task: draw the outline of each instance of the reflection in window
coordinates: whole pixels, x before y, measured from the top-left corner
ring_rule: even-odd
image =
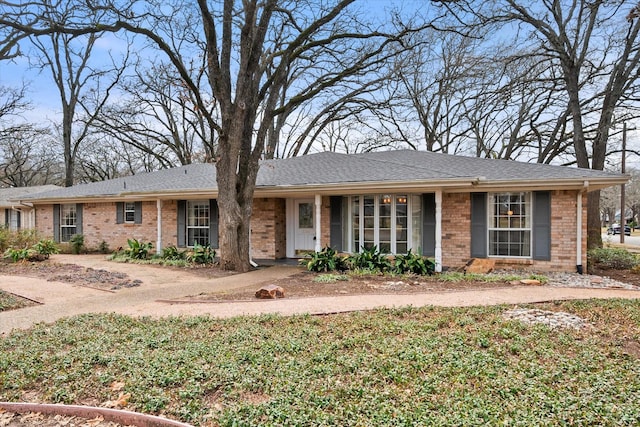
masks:
[[[421,221],[419,195],[410,199],[408,195],[382,194],[378,195],[357,196],[351,197],[352,234],[351,245],[351,250],[357,252],[362,248],[369,249],[375,246],[383,253],[407,253],[409,245],[412,234],[409,228],[415,222],[417,226]],[[417,213],[410,224],[410,204],[416,204]],[[420,227],[418,227],[414,236],[416,242],[420,241]]]
[[[531,193],[521,192],[517,193],[499,193],[490,195],[489,236],[489,255],[496,256],[521,257],[527,257],[531,255]]]
[[[203,246],[209,245],[209,200],[204,200],[200,201],[187,201],[187,246],[193,247],[196,243]]]

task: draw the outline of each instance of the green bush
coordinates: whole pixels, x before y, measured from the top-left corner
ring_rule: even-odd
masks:
[[[308,270],[315,272],[344,271],[348,269],[344,257],[338,254],[336,250],[328,246],[327,246],[319,252],[315,252],[310,255],[310,258],[301,259],[299,263],[306,264]]]
[[[413,254],[410,248],[406,255],[396,255],[393,268],[393,272],[397,274],[407,274],[430,275],[434,273],[435,269],[435,262],[419,254]]]
[[[151,250],[153,246],[151,242],[144,242],[140,240],[136,239],[128,239],[127,241],[129,247],[124,250],[126,256],[132,259],[147,259]]]
[[[185,252],[184,251],[180,251],[176,246],[171,245],[162,249],[162,259],[167,260],[184,260],[186,256]]]
[[[110,250],[109,246],[107,242],[103,240],[98,247],[98,251],[103,254],[106,254],[110,252]]]
[[[11,258],[13,262],[25,261],[31,259],[35,255],[35,251],[33,249],[25,248],[20,249],[16,248],[10,248],[5,251],[4,256],[6,258]]]
[[[43,239],[34,244],[33,248],[37,253],[41,255],[47,260],[51,254],[55,254],[60,253],[57,244],[53,240],[49,239]]]
[[[32,229],[14,230],[10,230],[4,226],[0,226],[0,251],[4,253],[8,248],[27,248],[36,244],[40,238],[38,232]]]
[[[189,251],[186,256],[186,259],[190,262],[198,264],[213,264],[216,256],[216,251],[208,245],[201,245],[195,242],[193,249]]]
[[[71,246],[72,252],[74,254],[79,254],[83,251],[84,247],[84,235],[82,234],[75,234],[70,238],[69,242]]]
[[[630,269],[639,264],[638,257],[634,254],[622,248],[598,248],[588,251],[588,267],[596,267],[604,269]]]
[[[347,258],[347,263],[351,269],[359,269],[373,271],[384,272],[391,271],[392,267],[391,261],[389,260],[387,256],[378,250],[377,246],[375,245],[368,249],[362,247],[360,252],[352,255]]]

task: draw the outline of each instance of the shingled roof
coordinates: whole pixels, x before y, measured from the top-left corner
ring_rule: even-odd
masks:
[[[478,189],[509,185],[517,186],[550,187],[561,185],[585,186],[590,190],[627,182],[628,176],[612,173],[579,168],[502,160],[476,158],[410,150],[350,154],[326,152],[285,159],[268,160],[261,163],[257,181],[256,194],[309,189],[328,192],[351,187],[361,189],[389,188],[395,186],[402,188],[410,184],[412,188],[422,188],[426,191],[430,188],[459,185],[461,189],[473,185]],[[200,195],[216,196],[217,190],[215,164],[193,164],[181,167],[70,187],[21,198],[30,201],[99,198],[119,198],[145,195],[149,197]]]

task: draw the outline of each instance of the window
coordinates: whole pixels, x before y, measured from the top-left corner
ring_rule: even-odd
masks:
[[[210,206],[208,200],[204,200],[202,201],[187,201],[187,246],[191,247],[195,245],[196,243],[203,246],[210,245],[209,234],[210,219],[209,210]]]
[[[369,249],[375,246],[383,253],[407,253],[411,245],[414,245],[421,240],[420,227],[415,227],[420,221],[420,196],[397,195],[391,194],[352,196],[350,206],[351,211],[350,238],[350,252],[357,252],[362,248]],[[411,208],[415,205],[415,211]]]
[[[531,193],[520,192],[518,193],[498,193],[490,195],[488,238],[489,242],[489,256],[520,257],[531,257]]]
[[[298,208],[298,228],[303,229],[311,229],[314,227],[313,220],[313,215],[314,203],[299,203]]]
[[[77,217],[76,204],[65,204],[60,206],[60,242],[69,242],[72,236],[76,234],[77,226]]]
[[[125,202],[124,205],[124,222],[127,223],[134,223],[135,221],[135,211],[136,209],[135,202]]]
[[[12,209],[7,209],[5,210],[6,214],[6,224],[9,229],[10,230],[15,231],[19,229],[20,229],[20,219],[21,213]]]

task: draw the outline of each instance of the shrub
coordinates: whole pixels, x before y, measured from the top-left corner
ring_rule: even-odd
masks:
[[[352,269],[359,269],[382,272],[390,271],[392,267],[392,264],[385,254],[381,253],[375,245],[368,249],[362,247],[361,251],[348,257],[347,262]]]
[[[308,260],[307,258],[300,260],[300,263],[306,264],[308,270],[316,272],[343,271],[347,269],[347,266],[344,257],[338,254],[336,250],[328,246],[327,246],[319,252],[313,252]]]
[[[181,251],[175,246],[171,245],[173,246],[169,246],[162,249],[162,259],[167,260],[184,260],[186,256],[185,252]]]
[[[110,252],[110,250],[109,246],[107,242],[103,240],[98,247],[98,251],[103,254],[106,254]]]
[[[215,261],[216,251],[208,245],[201,245],[195,242],[193,249],[187,253],[187,261],[198,264],[211,264]]]
[[[6,227],[0,225],[0,251],[4,252],[9,248],[25,248],[33,246],[39,240],[39,236],[37,230],[28,229],[13,231],[15,230],[10,230]]]
[[[84,235],[82,234],[75,234],[70,238],[69,242],[71,246],[72,252],[74,254],[79,254],[83,251],[84,245]]]
[[[147,259],[151,250],[153,246],[151,242],[144,242],[137,239],[128,239],[127,241],[129,247],[124,250],[126,256],[132,259]]]
[[[639,264],[638,257],[634,254],[622,248],[598,248],[588,251],[588,267],[596,267],[604,269],[630,269]]]
[[[53,240],[49,239],[43,239],[34,244],[33,248],[37,253],[41,255],[46,259],[52,254],[60,253],[57,244]]]
[[[10,248],[5,251],[4,256],[6,258],[11,258],[13,262],[25,261],[30,259],[35,255],[35,251],[33,249],[25,248],[20,249],[16,248]]]
[[[431,275],[435,270],[435,262],[419,254],[413,254],[410,248],[406,255],[396,255],[393,269],[394,273],[401,274],[406,274]]]

